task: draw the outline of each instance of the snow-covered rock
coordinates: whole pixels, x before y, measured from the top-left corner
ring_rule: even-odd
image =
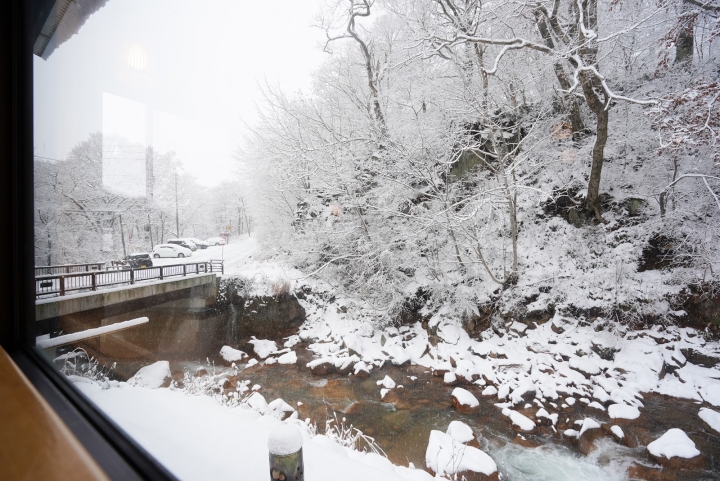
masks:
[[[610,397],[608,393],[600,386],[595,385],[593,389],[593,395],[592,393],[593,398],[597,399],[600,403],[605,403],[610,400]]]
[[[368,364],[363,361],[358,361],[354,366],[354,374],[359,377],[368,377],[373,367],[372,363],[368,365]]]
[[[472,441],[475,437],[471,428],[466,424],[461,421],[454,420],[450,423],[446,431],[446,433],[452,437],[456,441],[464,444]]]
[[[238,350],[226,345],[221,348],[220,353],[223,359],[229,363],[236,362],[248,357],[248,356],[245,352]]]
[[[603,435],[600,424],[592,418],[585,418],[582,423],[581,428],[578,434],[578,449],[582,454],[587,455],[595,449],[594,441]]]
[[[589,359],[585,357],[574,357],[570,359],[570,368],[582,373],[587,377],[596,375],[600,373],[600,368],[596,363]]]
[[[483,390],[481,394],[483,396],[494,396],[498,393],[498,389],[494,386],[490,385],[491,386],[488,386],[484,389]]]
[[[637,407],[628,405],[623,403],[624,404],[613,404],[608,407],[608,413],[611,419],[623,419],[632,420],[636,419],[640,416],[640,412]]]
[[[253,344],[254,350],[258,357],[265,359],[276,351],[277,351],[277,345],[275,341],[269,340],[259,340],[254,338],[248,342],[251,344]]]
[[[282,355],[277,358],[277,362],[280,364],[295,364],[297,361],[297,355],[295,351],[291,351]]]
[[[455,388],[452,392],[451,397],[451,401],[454,407],[461,413],[469,413],[477,411],[479,408],[479,402],[473,394],[462,388]]]
[[[315,375],[324,376],[336,372],[335,363],[335,358],[322,358],[316,359],[306,364],[311,370]]]
[[[268,404],[263,396],[258,392],[253,392],[244,400],[244,404],[245,404],[250,408],[262,414],[268,409]]]
[[[530,433],[534,432],[536,428],[536,424],[530,419],[521,413],[507,408],[502,409],[502,414],[510,418],[513,430],[523,433]]]
[[[720,382],[709,382],[699,391],[705,401],[713,405],[713,406],[720,407]]]
[[[720,413],[717,412],[708,408],[701,408],[698,414],[701,419],[706,423],[714,430],[720,434]]]
[[[538,422],[545,423],[553,426],[557,423],[558,417],[558,413],[549,414],[545,408],[541,408],[536,412],[535,416]]]
[[[281,420],[283,420],[294,413],[295,409],[283,400],[279,398],[268,404],[265,414],[275,417]],[[279,452],[274,454],[280,454]]]
[[[432,430],[430,436],[426,453],[426,466],[439,477],[447,475],[455,479],[463,479],[463,475],[466,479],[481,480],[497,480],[497,466],[491,457],[479,449],[465,445],[457,441],[450,435],[436,430]]]
[[[168,361],[157,361],[157,362],[139,369],[135,375],[128,379],[127,384],[134,386],[138,386],[156,389],[161,387],[165,381],[165,379],[171,376],[171,373]]]
[[[648,445],[647,450],[651,458],[666,468],[673,469],[677,469],[698,468],[704,464],[704,460],[699,450],[695,446],[695,444],[682,429],[674,428],[669,430],[659,438]]]
[[[388,376],[386,375],[383,380],[377,382],[378,385],[382,385],[384,388],[388,389],[392,389],[396,387],[396,385],[395,381]]]
[[[391,361],[394,365],[401,366],[406,364],[410,362],[411,358],[411,354],[407,352],[404,348],[398,345],[394,345],[389,347],[386,347],[382,350],[390,356]]]
[[[617,441],[621,443],[625,443],[626,438],[624,433],[622,429],[618,426],[614,425],[609,428],[611,433],[615,439]]]

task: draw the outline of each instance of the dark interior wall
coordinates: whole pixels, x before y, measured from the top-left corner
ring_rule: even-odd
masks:
[[[0,233],[0,344],[8,350],[29,338],[29,332],[23,327],[32,323],[22,323],[22,319],[33,315],[31,298],[32,280],[27,268],[33,261],[32,198],[32,49],[33,32],[32,23],[32,3],[20,0],[6,3],[0,16]]]
[[[31,322],[23,322],[24,318],[32,320],[34,306],[32,296],[34,284],[29,267],[34,263],[33,221],[33,194],[32,47],[35,39],[40,32],[54,4],[54,0],[13,0],[0,7],[0,343],[7,351],[32,339]]]

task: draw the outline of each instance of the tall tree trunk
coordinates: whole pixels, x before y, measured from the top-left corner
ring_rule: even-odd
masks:
[[[599,199],[599,192],[602,169],[604,162],[604,149],[607,141],[608,133],[609,112],[606,109],[596,113],[596,119],[597,135],[592,153],[592,163],[590,177],[588,183],[588,191],[586,201],[587,208],[593,211],[598,221],[603,221],[601,216],[602,210]]]
[[[592,156],[592,163],[585,206],[587,210],[592,211],[595,215],[598,221],[603,222],[602,213],[602,209],[599,200],[599,192],[602,169],[604,162],[604,149],[606,145],[608,136],[608,130],[609,112],[605,107],[606,102],[602,101],[593,87],[595,78],[589,71],[582,71],[580,74],[580,80],[587,103],[590,108],[596,116],[596,122],[597,136],[593,147]]]
[[[370,16],[370,4],[364,2],[365,12],[357,11],[352,13],[347,27],[348,34],[357,42],[364,57],[368,86],[370,90],[373,117],[374,117],[380,136],[383,138],[387,136],[387,130],[385,118],[383,114],[379,98],[379,90],[377,86],[379,65],[374,65],[373,56],[367,44],[357,33],[355,29],[355,17],[366,17]]]
[[[563,102],[567,110],[573,134],[573,140],[578,141],[581,136],[584,132],[585,128],[581,115],[580,108],[577,100],[573,96],[567,95],[563,95]],[[546,44],[550,48],[554,50],[555,46],[547,25],[540,11],[536,11],[536,23],[541,34]],[[564,69],[559,62],[555,62],[554,67],[555,74],[562,89],[566,91],[571,88],[571,84]]]
[[[48,266],[52,265],[52,243],[51,234],[49,226],[45,226],[47,227],[47,245],[48,249],[47,260],[47,264]]]

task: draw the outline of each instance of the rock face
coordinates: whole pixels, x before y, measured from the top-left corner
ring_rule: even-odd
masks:
[[[720,294],[710,295],[706,293],[698,292],[692,292],[687,297],[683,305],[683,309],[688,313],[684,320],[690,325],[699,329],[703,329],[710,324],[712,329],[717,333],[717,326],[720,325]]]
[[[234,283],[228,283],[225,292],[226,301],[231,312],[229,322],[239,337],[246,337],[255,336],[261,339],[279,339],[293,333],[302,323],[306,317],[305,311],[293,293],[287,292],[274,296],[249,297],[245,296],[242,288]]]

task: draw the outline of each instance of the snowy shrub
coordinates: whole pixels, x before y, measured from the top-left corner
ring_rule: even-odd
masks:
[[[61,373],[67,376],[78,376],[98,383],[104,388],[109,387],[108,382],[110,380],[112,373],[116,366],[115,362],[109,367],[101,364],[95,359],[89,356],[85,350],[81,348],[77,348],[72,351],[61,355],[54,359],[54,363]]]
[[[285,279],[278,279],[270,282],[269,289],[273,296],[277,298],[281,297],[289,293],[291,285],[289,281]]]
[[[336,412],[333,419],[327,419],[325,426],[325,435],[329,438],[342,446],[361,452],[372,452],[387,458],[387,456],[380,446],[376,443],[374,439],[353,426],[345,424],[345,418],[338,420]],[[314,428],[315,433],[318,430]]]

